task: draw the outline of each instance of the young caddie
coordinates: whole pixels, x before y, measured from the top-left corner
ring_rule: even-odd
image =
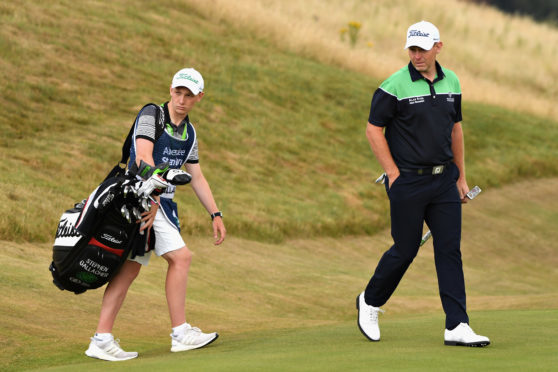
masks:
[[[167,163],[178,170],[183,164],[192,177],[191,185],[197,197],[210,216],[213,224],[214,244],[219,245],[225,240],[226,232],[221,213],[217,206],[208,183],[201,170],[198,154],[198,144],[194,128],[189,120],[189,113],[204,96],[204,81],[200,73],[192,68],[185,68],[175,73],[170,86],[170,100],[161,106],[147,105],[139,113],[136,118],[130,155],[129,167],[135,165],[149,174],[149,169],[155,169],[156,164]],[[170,186],[157,199],[157,203],[153,204],[150,211],[143,213],[141,221],[141,232],[154,236],[154,250],[156,255],[164,258],[168,264],[165,289],[172,330],[171,337],[171,352],[177,352],[204,347],[218,338],[217,332],[205,333],[186,322],[185,309],[185,300],[187,280],[192,254],[184,242],[180,234],[177,207],[173,200],[175,188]],[[151,250],[143,256],[137,256],[126,261],[119,272],[110,282],[106,288],[102,302],[99,320],[96,331],[85,354],[91,357],[109,361],[119,361],[137,358],[138,352],[125,352],[114,338],[112,332],[115,320],[130,286],[139,273],[142,265],[147,265],[151,254]]]

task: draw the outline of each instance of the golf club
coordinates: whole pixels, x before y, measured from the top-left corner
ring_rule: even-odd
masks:
[[[465,196],[471,200],[473,199],[482,191],[479,186],[474,186]],[[422,238],[419,246],[422,246],[426,241],[430,239],[432,235],[430,230],[428,230],[423,236]]]
[[[474,186],[466,195],[467,198],[471,200],[475,198],[482,190],[479,186]],[[421,246],[427,241],[431,238],[432,235],[430,230],[428,230],[423,236],[421,240],[420,245]],[[375,183],[380,184],[384,184],[385,182],[386,177],[386,173],[382,173],[375,181]]]

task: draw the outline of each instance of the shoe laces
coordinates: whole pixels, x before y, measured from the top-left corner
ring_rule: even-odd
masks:
[[[461,323],[460,325],[466,332],[476,336],[477,335],[467,323]]]
[[[192,327],[192,326],[188,324],[188,327],[182,332],[178,334],[171,333],[171,337],[176,341],[189,343],[198,338],[199,336],[204,335],[200,328],[196,327]]]
[[[186,333],[190,331],[194,331],[197,332],[202,333],[201,329],[197,327],[192,327],[190,324],[186,323],[186,327],[187,326],[185,331],[183,332]]]
[[[113,339],[107,346],[105,350],[104,348],[104,351],[110,354],[115,355],[119,353],[125,353],[125,351],[119,346],[120,339]]]
[[[384,310],[380,308],[375,308],[373,306],[370,312],[370,320],[375,323],[378,321],[378,317],[379,313],[385,313],[385,310]]]

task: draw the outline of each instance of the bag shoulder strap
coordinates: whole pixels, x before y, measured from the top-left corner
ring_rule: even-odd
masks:
[[[156,108],[155,127],[155,143],[159,138],[164,130],[165,121],[164,114],[164,110],[162,106],[153,103],[149,103],[144,106],[137,115],[139,116],[144,109],[149,106],[153,106]],[[136,117],[124,142],[122,149],[122,154],[120,162],[125,165],[129,157],[132,140],[135,126],[138,117]]]
[[[138,117],[145,108],[149,106],[153,106],[156,108],[155,127],[156,125],[155,136],[155,141],[157,141],[162,134],[164,130],[165,120],[165,115],[163,106],[152,103],[148,103],[140,110],[130,129],[122,147],[121,158],[119,162],[109,173],[105,179],[106,180],[111,177],[124,174],[129,156],[136,122]]]

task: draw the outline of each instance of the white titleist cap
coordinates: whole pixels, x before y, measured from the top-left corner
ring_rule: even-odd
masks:
[[[204,86],[204,81],[202,75],[196,70],[192,68],[184,68],[177,72],[174,76],[172,80],[171,88],[181,87],[185,87],[189,89],[194,95],[198,95],[201,92],[203,92]]]
[[[425,21],[420,22],[412,25],[408,28],[407,34],[407,38],[405,48],[406,49],[412,46],[417,46],[425,50],[430,50],[436,42],[440,42],[440,35],[439,31],[436,26],[429,22]]]

